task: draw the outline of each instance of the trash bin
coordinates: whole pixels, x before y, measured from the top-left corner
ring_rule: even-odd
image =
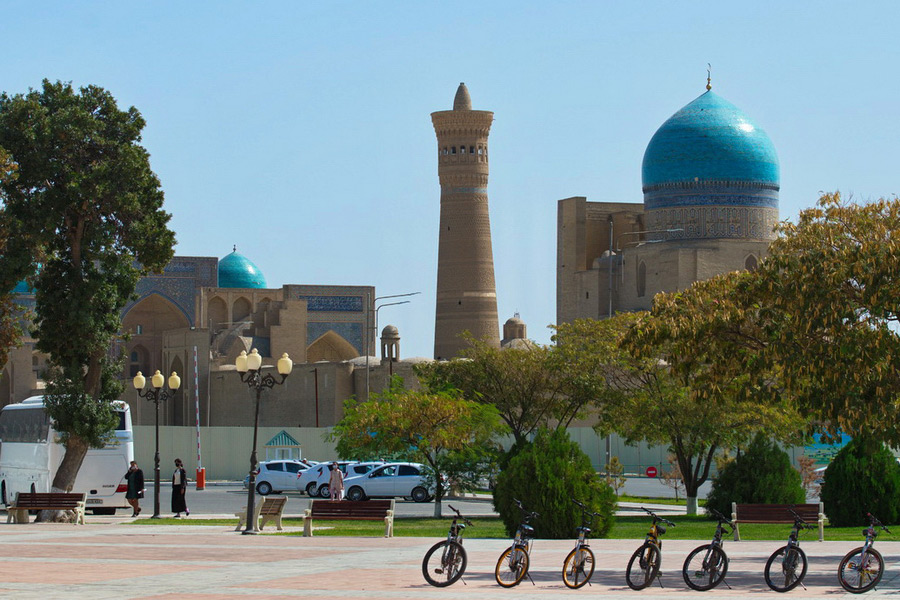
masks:
[[[196,471],[196,490],[205,490],[205,468],[200,467]]]

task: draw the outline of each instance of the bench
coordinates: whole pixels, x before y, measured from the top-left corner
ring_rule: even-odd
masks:
[[[54,492],[46,493],[24,492],[18,492],[13,503],[7,507],[7,522],[24,523],[29,523],[29,511],[52,510],[70,511],[74,512],[76,524],[85,524],[84,518],[86,499],[86,493],[76,493]]]
[[[739,523],[778,523],[793,524],[795,519],[790,510],[795,512],[808,523],[818,523],[819,541],[824,541],[824,522],[826,518],[824,511],[824,504],[820,502],[811,504],[742,504],[732,503],[732,520],[734,524],[734,541],[740,541],[739,528]]]
[[[282,522],[282,517],[287,500],[287,496],[270,497],[266,496],[260,501],[254,503],[254,520],[258,525],[258,529],[262,530],[267,522],[271,520],[275,522],[276,529],[280,531],[283,529]],[[235,516],[239,517],[239,522],[235,530],[238,531],[245,525],[247,509],[246,504],[240,512],[234,512]]]
[[[373,500],[360,501],[334,500],[311,500],[310,508],[305,511],[304,520],[304,537],[312,537],[312,520],[315,518],[327,520],[384,520],[385,526],[384,537],[393,537],[394,500]]]

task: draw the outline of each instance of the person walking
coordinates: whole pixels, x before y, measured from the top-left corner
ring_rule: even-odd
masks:
[[[133,509],[132,517],[137,517],[141,511],[139,504],[139,499],[143,498],[145,486],[143,471],[138,467],[136,461],[131,461],[129,469],[124,476],[127,484],[126,499]]]
[[[177,458],[175,461],[175,468],[172,479],[172,489],[171,510],[175,513],[174,518],[181,518],[181,512],[185,512],[187,517],[190,513],[187,507],[186,500],[187,476],[181,460]]]
[[[338,462],[333,462],[329,480],[329,491],[331,500],[343,500],[344,489],[343,474],[339,467]]]

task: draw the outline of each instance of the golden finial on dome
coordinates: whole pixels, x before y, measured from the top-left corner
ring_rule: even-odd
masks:
[[[711,90],[711,65],[709,62],[707,71],[708,75],[707,79],[706,90],[709,91]]]

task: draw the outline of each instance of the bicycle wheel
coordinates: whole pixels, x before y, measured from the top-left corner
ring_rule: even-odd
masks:
[[[794,588],[801,583],[807,571],[808,563],[805,553],[801,548],[784,546],[776,550],[769,558],[766,564],[764,574],[767,585],[773,590],[779,592],[787,592]]]
[[[863,548],[859,547],[849,552],[841,561],[838,574],[841,586],[850,593],[863,593],[875,587],[881,580],[884,568],[884,561],[882,555],[873,548],[869,548],[863,555]]]
[[[660,553],[659,549],[656,545],[646,542],[634,552],[629,561],[626,572],[626,581],[629,587],[635,590],[639,590],[643,589],[652,583],[653,579],[657,576],[660,568]]]
[[[594,556],[590,548],[586,547],[574,548],[565,559],[562,574],[563,581],[566,586],[572,589],[577,589],[585,585],[590,579],[593,573],[595,565]]]
[[[498,584],[504,587],[512,587],[520,583],[527,573],[529,565],[529,557],[523,548],[518,547],[512,548],[506,549],[499,558],[495,569],[495,578]]]
[[[685,583],[691,588],[698,591],[707,591],[719,585],[724,579],[727,573],[729,560],[722,548],[707,544],[694,549],[687,557],[683,566],[682,572]]]
[[[462,545],[457,542],[445,540],[437,543],[428,550],[424,557],[422,565],[422,573],[428,583],[437,587],[446,587],[456,582],[464,574],[467,564],[467,555]]]

